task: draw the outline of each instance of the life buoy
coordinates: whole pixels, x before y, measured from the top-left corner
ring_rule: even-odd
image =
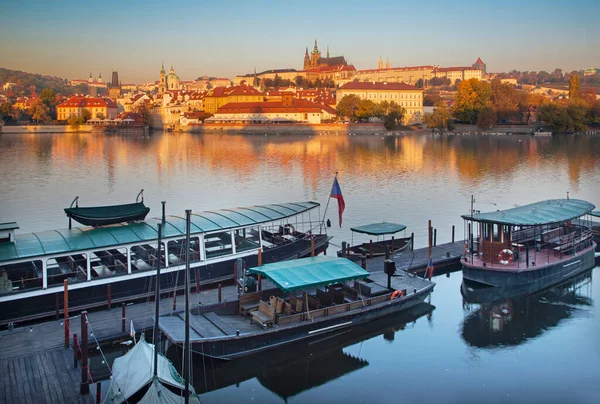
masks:
[[[393,300],[399,297],[405,296],[404,295],[404,293],[400,290],[396,290],[392,293],[391,298],[391,300]]]
[[[290,232],[291,233],[287,233],[293,235],[295,233],[295,229],[293,225],[291,224],[286,224],[285,223],[284,228],[288,228]]]
[[[512,251],[508,249],[503,249],[498,255],[499,264],[506,265],[513,261],[514,255]]]

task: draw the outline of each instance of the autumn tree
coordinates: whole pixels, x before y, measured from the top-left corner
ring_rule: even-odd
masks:
[[[0,105],[0,120],[4,121],[5,122],[9,120],[11,118],[12,114],[12,106],[7,102],[6,102]]]
[[[46,88],[41,91],[39,98],[44,104],[48,108],[50,119],[56,119],[56,94],[51,88]]]
[[[50,111],[49,107],[43,102],[41,98],[32,104],[30,111],[32,116],[32,120],[38,123],[43,123],[47,122],[51,120]]]
[[[81,111],[81,112],[80,116],[83,121],[83,123],[87,122],[92,117],[91,113],[88,109],[84,108]]]
[[[458,121],[465,123],[472,124],[477,122],[480,111],[485,107],[489,100],[491,95],[491,87],[489,83],[472,78],[461,82],[458,87],[454,107],[453,114]]]
[[[358,105],[358,108],[355,113],[355,118],[361,121],[368,121],[369,118],[375,116],[376,104],[371,100],[365,99],[361,99]]]
[[[105,119],[105,115],[101,112],[100,112],[96,114],[96,118],[99,119],[103,120]]]
[[[488,105],[483,108],[479,111],[477,121],[476,123],[477,127],[487,129],[492,127],[496,123],[497,119],[497,114],[492,106]]]
[[[361,100],[357,95],[351,94],[353,95],[347,95],[342,98],[338,104],[336,108],[339,115],[343,117],[346,117],[354,119],[355,118],[355,114],[358,109],[359,104]]]
[[[428,128],[434,129],[447,130],[449,125],[451,115],[450,111],[444,102],[440,101],[436,105],[436,107],[432,113],[425,113],[423,118],[425,123]]]
[[[579,74],[574,74],[571,78],[569,84],[569,99],[574,100],[574,99],[578,99],[580,97],[581,89],[580,77]]]

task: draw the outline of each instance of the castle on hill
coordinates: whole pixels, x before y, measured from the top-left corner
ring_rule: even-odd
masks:
[[[315,39],[314,47],[313,51],[309,55],[308,51],[308,47],[306,47],[304,58],[303,70],[308,70],[312,68],[317,68],[323,66],[345,66],[348,64],[343,56],[329,57],[329,48],[327,46],[326,57],[322,59],[320,50],[318,48],[317,40]]]

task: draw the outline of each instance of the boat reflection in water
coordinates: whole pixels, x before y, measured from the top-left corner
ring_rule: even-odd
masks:
[[[366,359],[356,357],[344,352],[344,348],[381,335],[388,343],[394,340],[396,332],[404,329],[406,325],[425,315],[430,316],[435,307],[430,304],[423,302],[406,311],[331,335],[324,336],[322,339],[301,343],[295,346],[271,350],[265,354],[248,358],[241,358],[234,361],[214,361],[210,359],[203,361],[200,355],[194,357],[193,385],[198,394],[206,393],[255,378],[266,388],[285,400],[302,392],[321,385],[369,365]],[[181,366],[181,348],[172,345],[166,355],[177,367]]]
[[[553,287],[531,295],[512,298],[503,298],[492,288],[485,288],[490,291],[489,300],[485,301],[485,290],[478,290],[462,287],[463,297],[463,308],[466,313],[462,329],[462,338],[471,346],[482,348],[509,346],[517,345],[536,337],[546,330],[558,326],[560,322],[571,317],[583,307],[589,307],[593,305],[592,294],[592,269]],[[473,303],[472,296],[477,303]]]

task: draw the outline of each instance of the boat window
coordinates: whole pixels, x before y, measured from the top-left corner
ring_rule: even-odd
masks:
[[[117,275],[123,275],[128,273],[127,267],[126,248],[119,248],[121,249],[116,249],[97,251],[90,254],[90,270],[92,279],[112,276]]]
[[[147,243],[147,244],[132,246],[130,249],[131,271],[134,272],[152,270],[156,270],[158,252],[157,243]],[[165,261],[164,258],[164,242],[163,244],[162,268],[164,265]]]
[[[173,240],[168,242],[168,251],[169,265],[173,266],[176,265],[181,265],[185,264],[185,239],[181,239],[177,240]],[[190,262],[195,262],[200,261],[200,241],[199,237],[190,237]]]
[[[231,234],[230,232],[222,232],[218,233],[214,233],[206,235],[204,237],[206,256],[207,259],[216,257],[232,253]]]
[[[71,255],[49,259],[46,261],[47,277],[47,283],[48,287],[55,285],[63,285],[65,279],[68,279],[69,283],[70,284],[87,280],[87,257],[83,254],[78,254],[74,255]]]
[[[257,249],[260,247],[259,228],[245,228],[243,229],[239,229],[234,231],[234,237],[236,249],[236,252],[240,252],[249,250],[253,249]]]
[[[498,224],[494,224],[493,227],[493,241],[500,241],[500,235],[499,226]]]
[[[29,262],[24,262],[16,264],[0,265],[0,295],[23,291],[35,289],[41,289],[43,285],[43,272],[42,261],[33,261]]]

